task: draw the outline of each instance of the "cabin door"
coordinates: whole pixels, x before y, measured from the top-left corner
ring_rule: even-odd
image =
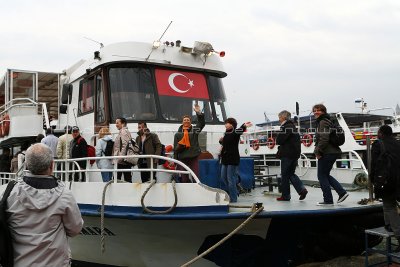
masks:
[[[109,125],[107,104],[108,102],[106,98],[107,92],[106,94],[105,89],[103,77],[101,72],[100,72],[95,75],[94,80],[95,78],[95,114],[94,118],[95,130],[96,134],[102,127],[108,127]]]

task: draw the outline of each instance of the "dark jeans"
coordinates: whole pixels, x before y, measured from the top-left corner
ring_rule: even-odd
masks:
[[[285,199],[289,199],[291,198],[290,191],[290,185],[289,181],[291,182],[298,194],[300,194],[305,188],[303,184],[299,178],[295,173],[295,171],[297,164],[298,160],[296,159],[292,159],[287,157],[283,157],[282,159],[281,157],[281,170],[282,180],[281,184],[282,196]]]
[[[394,194],[385,194],[382,196],[383,206],[383,210],[385,225],[390,225],[393,231],[396,238],[400,237],[400,217],[397,211],[397,207],[396,198]]]
[[[133,183],[132,182],[132,174],[129,170],[128,172],[118,172],[117,175],[117,179],[121,179],[122,175],[124,176],[124,180],[127,182]],[[121,164],[117,164],[117,169],[129,169],[132,167],[129,165]]]
[[[323,195],[324,202],[333,203],[333,198],[331,190],[331,185],[335,191],[336,191],[338,195],[343,195],[346,191],[336,179],[330,175],[333,165],[336,161],[337,157],[337,154],[324,154],[318,161],[317,175],[321,188]]]
[[[197,177],[199,177],[198,158],[199,157],[194,157],[196,158],[181,159],[182,162],[186,165],[194,172]],[[189,175],[185,174],[181,174],[181,182],[183,183],[187,183],[191,182],[189,178]],[[177,166],[177,170],[184,170],[184,168],[179,165]]]
[[[142,183],[149,181],[150,181],[151,173],[150,171],[142,171],[140,172],[141,176]],[[138,166],[139,169],[143,169],[150,168],[147,164],[148,163],[142,163],[138,164]],[[153,179],[156,179],[156,172],[153,172]],[[154,163],[153,165],[153,169],[155,169],[157,166],[158,165]]]

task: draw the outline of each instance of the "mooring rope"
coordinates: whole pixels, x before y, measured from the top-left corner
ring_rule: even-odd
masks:
[[[151,188],[156,182],[157,181],[153,180],[143,194],[141,198],[141,205],[145,212],[152,214],[165,214],[170,212],[176,208],[177,203],[177,199],[176,184],[174,180],[172,180],[171,184],[172,184],[174,196],[174,204],[169,209],[162,211],[151,210],[145,206],[144,201],[145,197]]]
[[[107,189],[107,187],[113,182],[112,178],[110,181],[108,181],[104,187],[102,197],[101,215],[101,250],[103,254],[105,251],[105,244],[104,227],[104,219],[105,201],[105,197]]]
[[[222,239],[217,243],[199,255],[188,262],[182,265],[181,266],[181,267],[185,267],[190,265],[192,264],[209,253],[222,244],[227,240],[241,229],[251,220],[265,208],[262,206],[258,207],[260,208],[255,209],[255,211],[241,224],[230,233]],[[254,205],[253,205],[254,207],[256,206]]]

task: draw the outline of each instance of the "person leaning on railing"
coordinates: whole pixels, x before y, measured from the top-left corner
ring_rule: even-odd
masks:
[[[201,112],[200,106],[196,104],[194,107],[197,117],[197,122],[196,126],[192,126],[191,116],[187,115],[183,115],[182,124],[179,128],[177,133],[175,133],[174,140],[174,158],[181,161],[185,164],[198,176],[199,171],[198,164],[198,157],[201,152],[198,139],[199,134],[205,126],[205,120],[204,116]],[[181,179],[182,182],[189,182],[189,178],[187,174],[182,174]],[[177,169],[183,170],[183,168],[178,165]]]

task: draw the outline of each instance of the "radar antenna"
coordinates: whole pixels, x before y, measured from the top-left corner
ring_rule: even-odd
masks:
[[[146,59],[147,62],[150,57],[153,51],[160,46],[160,42],[162,38],[166,32],[169,28],[173,21],[170,21],[169,25],[167,26],[165,30],[162,34],[158,40],[153,42],[153,46],[151,51]]]
[[[86,36],[82,37],[84,38],[91,41],[96,43],[100,45],[100,48],[103,48],[104,47],[103,43],[99,42],[88,37],[84,37]]]

